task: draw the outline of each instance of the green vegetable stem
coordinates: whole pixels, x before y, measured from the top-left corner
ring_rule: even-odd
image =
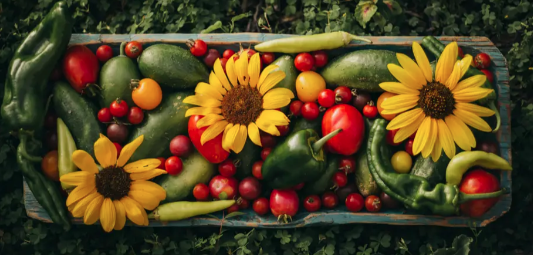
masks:
[[[512,166],[504,159],[496,154],[490,153],[483,151],[465,151],[455,155],[451,160],[446,169],[446,183],[454,185],[459,185],[462,179],[463,174],[472,167],[477,166],[487,169],[512,170]]]
[[[357,40],[372,43],[370,40],[347,33],[347,32],[340,31],[338,32],[324,33],[320,34],[297,36],[286,38],[276,39],[260,43],[253,48],[260,52],[269,52],[292,53],[308,52],[320,50],[329,50],[343,47],[348,45],[353,40]]]
[[[158,206],[155,210],[148,215],[148,219],[153,219],[164,222],[171,221],[177,221],[190,218],[195,216],[207,214],[223,210],[228,208],[232,206],[235,202],[235,200],[219,200],[217,201],[208,201],[210,202],[198,201],[194,202],[182,201],[169,203]]]

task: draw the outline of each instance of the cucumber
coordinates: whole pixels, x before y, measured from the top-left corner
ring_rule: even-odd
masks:
[[[205,65],[201,62],[188,51],[178,46],[167,44],[155,44],[145,49],[138,58],[138,65],[141,73],[144,77],[153,79],[157,82],[164,88],[179,90],[185,90],[193,88],[200,82],[208,82],[209,73]]]
[[[380,191],[379,187],[373,177],[370,171],[368,162],[367,153],[367,144],[368,134],[374,122],[366,118],[365,119],[365,140],[362,144],[362,147],[356,155],[355,158],[356,164],[356,168],[354,173],[355,179],[355,183],[359,192],[365,197],[371,195],[379,195]]]
[[[190,196],[195,185],[199,183],[207,184],[212,177],[216,174],[216,170],[215,165],[206,160],[202,155],[195,150],[189,157],[183,159],[183,171],[178,175],[163,175],[158,181],[159,185],[166,191],[166,198],[164,202],[170,202],[183,200]]]
[[[286,88],[291,90],[296,97],[296,81],[298,74],[294,64],[294,58],[289,55],[283,55],[275,60],[271,65],[277,65],[278,67],[271,72],[280,70],[284,72],[286,76],[283,80],[272,88]],[[289,110],[289,106],[284,106],[286,107],[281,108],[282,112],[287,113]]]
[[[445,155],[443,151],[437,162],[433,162],[431,157],[424,158],[421,154],[416,157],[415,163],[410,173],[413,175],[422,177],[426,179],[431,185],[435,185],[439,183],[445,183],[446,170],[448,163],[449,165],[450,159]]]
[[[86,151],[92,156],[94,157],[94,143],[98,140],[100,133],[105,134],[103,125],[98,121],[97,116],[98,108],[88,99],[77,92],[67,83],[63,81],[59,81],[54,84],[53,93],[53,100],[54,108],[58,118],[61,118],[71,133],[75,141],[77,149]]]
[[[370,92],[380,92],[384,91],[378,86],[382,82],[392,82],[397,81],[387,68],[388,64],[399,64],[396,57],[396,53],[388,50],[358,50],[340,56],[334,59],[324,67],[320,74],[325,80],[328,85],[335,86],[340,85],[355,89],[358,89]]]
[[[231,156],[234,160],[235,165],[237,171],[235,176],[240,180],[246,177],[252,176],[252,170],[253,164],[261,159],[261,155],[262,147],[256,145],[250,140],[252,139],[247,139],[243,149],[240,153],[236,154],[233,151]]]
[[[171,155],[169,145],[171,139],[178,135],[186,135],[188,131],[188,117],[185,117],[185,113],[191,106],[182,102],[186,97],[195,94],[192,91],[178,92],[165,95],[160,105],[154,110],[146,112],[143,123],[135,127],[131,132],[129,143],[141,135],[144,135],[144,141],[131,157],[130,162],[146,158],[167,157]]]
[[[305,184],[301,192],[303,194],[306,196],[311,195],[320,195],[327,191],[334,186],[332,178],[335,173],[339,171],[339,167],[341,156],[336,154],[331,154],[327,156],[327,164],[326,169],[323,175],[316,180]]]

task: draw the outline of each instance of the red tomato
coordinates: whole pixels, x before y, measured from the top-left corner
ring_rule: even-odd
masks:
[[[253,200],[259,197],[261,193],[261,183],[254,177],[245,177],[239,184],[239,188],[238,186],[239,193],[244,199]]]
[[[318,103],[323,107],[327,108],[332,107],[335,103],[335,92],[329,89],[324,89],[326,90],[322,90],[318,95]]]
[[[180,158],[179,158],[175,156],[172,156],[168,158],[165,163],[165,169],[169,175],[176,175],[180,174],[183,169],[183,164]]]
[[[320,197],[319,197],[316,195],[310,195],[304,199],[303,207],[309,212],[314,212],[319,210],[321,206],[321,202]]]
[[[191,54],[197,57],[200,57],[206,54],[207,50],[207,45],[203,40],[199,39],[198,39],[194,41],[191,40],[187,42],[187,45],[190,49]]]
[[[252,175],[258,179],[261,180],[263,179],[261,170],[262,170],[263,161],[258,161],[254,163],[252,167]]]
[[[357,212],[361,210],[364,206],[365,202],[364,203],[364,198],[358,193],[352,193],[348,195],[345,201],[345,204],[348,210],[352,212]]]
[[[340,104],[334,106],[326,111],[322,120],[322,135],[325,136],[338,129],[342,129],[342,131],[327,141],[326,145],[330,152],[347,156],[351,155],[357,152],[363,143],[365,131],[365,126],[362,115],[359,112],[355,107],[347,104]]]
[[[394,138],[395,136],[398,131],[398,129],[394,130],[389,130],[386,135],[386,141],[389,145],[393,146],[397,146],[402,143],[394,143]]]
[[[114,143],[117,153],[117,159],[120,154],[123,147],[118,143],[114,142],[113,145]]]
[[[193,196],[199,201],[207,201],[209,197],[210,193],[209,189],[207,185],[203,183],[198,183],[193,189]]]
[[[380,197],[380,199],[382,203],[385,208],[394,209],[399,207],[400,205],[400,203],[396,200],[384,192],[381,192]]]
[[[355,170],[356,166],[356,162],[354,158],[352,157],[343,157],[340,162],[339,167],[339,169],[346,173],[346,174],[353,173]]]
[[[486,69],[490,66],[491,62],[490,56],[488,54],[484,53],[480,53],[475,56],[474,63],[477,69]]]
[[[409,135],[409,138],[414,140],[416,136],[417,132],[416,130],[410,137]]]
[[[111,103],[110,108],[109,107],[111,114],[115,117],[125,117],[128,112],[128,107],[127,103],[123,100],[117,99]]]
[[[232,160],[228,159],[226,159],[218,165],[218,170],[220,174],[221,175],[225,177],[231,177],[235,175],[236,171],[236,167]]]
[[[352,92],[348,87],[342,86],[338,86],[334,91],[335,95],[335,99],[336,103],[343,104],[347,104],[351,102],[353,95],[352,96]]]
[[[105,62],[106,62],[113,57],[113,52],[111,47],[107,45],[103,45],[99,47],[96,52],[96,56],[100,62],[104,63]]]
[[[499,190],[500,186],[498,179],[492,174],[488,172],[481,169],[476,169],[465,174],[463,178],[459,187],[460,191],[466,194],[474,194],[487,193],[494,192]],[[500,198],[490,198],[488,199],[482,199],[470,201],[465,203],[460,206],[462,213],[468,216],[473,217],[479,217],[486,213]]]
[[[363,113],[367,118],[372,119],[376,118],[378,111],[377,107],[371,104],[367,104],[363,109]]]
[[[158,157],[157,159],[159,159],[161,163],[158,167],[158,169],[166,170],[165,169],[165,165],[166,159],[162,157]]]
[[[238,190],[238,182],[235,178],[231,177],[226,177],[218,175],[211,179],[209,184],[210,192],[211,196],[215,199],[222,200],[230,200],[235,198],[237,194]]]
[[[308,53],[299,53],[296,57],[294,61],[294,62],[296,69],[297,69],[302,72],[305,71],[311,71],[314,66],[314,59],[312,55]]]
[[[289,132],[289,125],[285,125],[287,126],[276,126],[279,132],[280,132],[280,136],[284,136],[288,134]]]
[[[188,124],[188,131],[189,137],[193,144],[200,154],[210,162],[214,164],[220,163],[229,157],[229,152],[224,150],[222,146],[222,139],[223,133],[201,145],[201,136],[208,127],[203,127],[199,129],[196,127],[197,123],[203,116],[198,115],[194,115],[190,117]]]
[[[249,206],[249,200],[244,199],[244,198],[241,197],[237,199],[237,204],[239,205],[239,209],[247,209]]]
[[[333,175],[332,179],[335,185],[335,187],[339,188],[342,187],[346,186],[346,185],[348,181],[346,173],[342,171],[338,171]]]
[[[132,58],[136,58],[142,53],[143,49],[142,44],[136,41],[130,41],[132,42],[128,42],[125,47],[125,52],[128,57]]]
[[[235,212],[239,210],[239,204],[236,203],[234,204],[227,209],[227,212],[230,213]]]
[[[135,125],[139,124],[143,121],[144,117],[144,112],[138,107],[134,106],[129,109],[128,117],[128,121],[133,125]]]
[[[301,109],[301,113],[304,118],[308,120],[313,120],[319,117],[320,111],[318,105],[314,102],[308,102],[304,104]]]
[[[265,65],[269,65],[270,64],[274,61],[275,57],[274,53],[266,52],[268,53],[262,53],[261,56],[262,63]]]
[[[261,157],[263,161],[266,160],[266,159],[272,150],[272,148],[263,148],[261,152]]]
[[[265,133],[261,131],[260,136],[260,140],[263,148],[264,147],[273,147],[276,145],[276,141],[275,137],[267,133]]]
[[[382,205],[380,200],[379,197],[378,197],[374,195],[369,195],[371,196],[366,197],[365,201],[365,205],[366,209],[370,212],[377,212],[381,209]]]
[[[464,58],[464,54],[462,48],[460,47],[458,47],[458,56],[462,58]]]
[[[487,78],[487,80],[491,83],[493,83],[493,75],[489,70],[483,69],[481,70],[480,71],[484,73]]]
[[[97,57],[90,49],[83,45],[76,45],[68,48],[63,59],[63,74],[72,87],[79,93],[83,93],[92,96],[96,96],[96,87],[92,85],[98,81],[98,75],[100,70],[100,66]]]
[[[99,121],[103,123],[107,122],[111,122],[113,117],[109,108],[102,108],[98,113],[98,115],[97,116]]]
[[[414,156],[413,154],[413,150],[414,138],[408,138],[410,139],[406,142],[405,149],[405,150],[409,155]]]
[[[222,69],[223,67],[224,72],[226,72],[226,65],[228,60],[227,58],[223,58],[219,61],[221,62]]]
[[[282,216],[283,217],[290,216],[290,217],[294,216],[298,212],[299,206],[299,199],[297,193],[293,190],[273,190],[270,196],[270,207],[273,214],[276,217]]]
[[[228,59],[235,54],[235,52],[233,50],[229,49],[228,49],[224,51],[222,56],[224,56],[222,57]]]
[[[337,206],[338,204],[338,198],[336,194],[330,191],[326,191],[322,196],[322,205],[326,208],[331,209]]]
[[[318,51],[313,52],[313,56],[315,63],[315,67],[319,67],[318,68],[325,66],[328,62],[328,57],[326,52],[322,50]]]
[[[293,116],[300,116],[301,114],[301,109],[304,103],[302,101],[296,100],[292,102],[291,103],[289,107],[291,112]]]
[[[175,137],[170,141],[170,143],[169,148],[171,153],[176,156],[181,157],[186,157],[191,154],[193,150],[191,141],[188,136],[183,135],[179,135]]]
[[[213,67],[214,63],[215,63],[216,59],[220,58],[220,53],[215,49],[209,49],[208,53],[204,56],[203,60],[205,64],[209,67]]]
[[[291,188],[291,189],[296,191],[300,190],[304,187],[305,183],[302,183],[298,184]]]
[[[259,215],[263,215],[267,214],[270,210],[270,206],[269,201],[267,198],[261,197],[263,198],[259,198],[254,201],[252,206],[254,211]]]

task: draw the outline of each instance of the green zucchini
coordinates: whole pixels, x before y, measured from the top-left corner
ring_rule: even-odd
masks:
[[[284,72],[286,76],[283,80],[272,88],[285,88],[289,89],[293,92],[296,98],[296,81],[298,74],[294,64],[294,58],[289,55],[283,55],[275,60],[271,65],[277,65],[278,67],[271,72],[280,70]],[[285,113],[287,113],[289,109],[289,106],[286,106],[280,109]]]
[[[371,195],[379,195],[380,191],[379,187],[373,177],[370,171],[368,162],[367,153],[368,134],[373,124],[373,121],[365,118],[365,141],[362,143],[361,148],[355,156],[356,168],[354,173],[355,179],[355,183],[359,192],[365,197]]]
[[[252,168],[253,164],[261,159],[261,155],[262,147],[256,145],[248,138],[245,143],[243,150],[240,153],[236,154],[232,151],[232,157],[236,167],[237,171],[235,176],[241,180],[246,177],[252,176]]]

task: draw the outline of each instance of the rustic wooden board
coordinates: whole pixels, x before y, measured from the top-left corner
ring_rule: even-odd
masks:
[[[291,223],[285,224],[277,223],[276,218],[271,215],[263,217],[257,215],[249,209],[244,211],[245,215],[224,219],[222,213],[214,214],[217,218],[202,216],[187,220],[165,223],[151,221],[149,226],[158,227],[175,226],[179,227],[202,226],[250,227],[267,228],[289,228],[336,224],[367,223],[399,225],[431,225],[451,227],[463,227],[472,226],[483,227],[505,214],[510,208],[512,199],[511,194],[503,195],[495,206],[480,218],[456,217],[447,217],[415,214],[400,210],[371,213],[364,212],[358,213],[347,212],[345,206],[339,206],[336,210],[320,211],[313,213],[309,213],[302,211],[296,215]],[[294,36],[292,35],[248,33],[237,34],[154,34],[110,35],[88,34],[73,34],[70,44],[84,44],[94,50],[103,43],[111,45],[118,55],[118,45],[124,41],[138,40],[147,46],[154,43],[170,43],[183,46],[186,40],[199,38],[218,49],[230,48],[235,50],[239,49],[239,42],[245,48],[260,42],[273,39]],[[494,85],[498,91],[499,95],[498,105],[502,120],[500,131],[496,135],[500,145],[501,155],[511,163],[511,142],[509,76],[506,59],[487,37],[438,37],[444,44],[455,40],[463,48],[464,52],[473,55],[482,52],[489,54],[493,62],[490,70],[494,75]],[[413,41],[421,42],[423,37],[403,36],[405,37],[365,37],[373,41],[372,45],[361,42],[354,42],[345,48],[332,51],[332,56],[348,51],[363,49],[387,49],[412,55],[411,45]],[[24,181],[24,201],[28,216],[46,222],[51,222],[50,217],[38,203]],[[511,172],[499,172],[501,186],[511,190]],[[73,219],[74,224],[82,224],[82,219]],[[432,55],[428,53],[430,60]]]

